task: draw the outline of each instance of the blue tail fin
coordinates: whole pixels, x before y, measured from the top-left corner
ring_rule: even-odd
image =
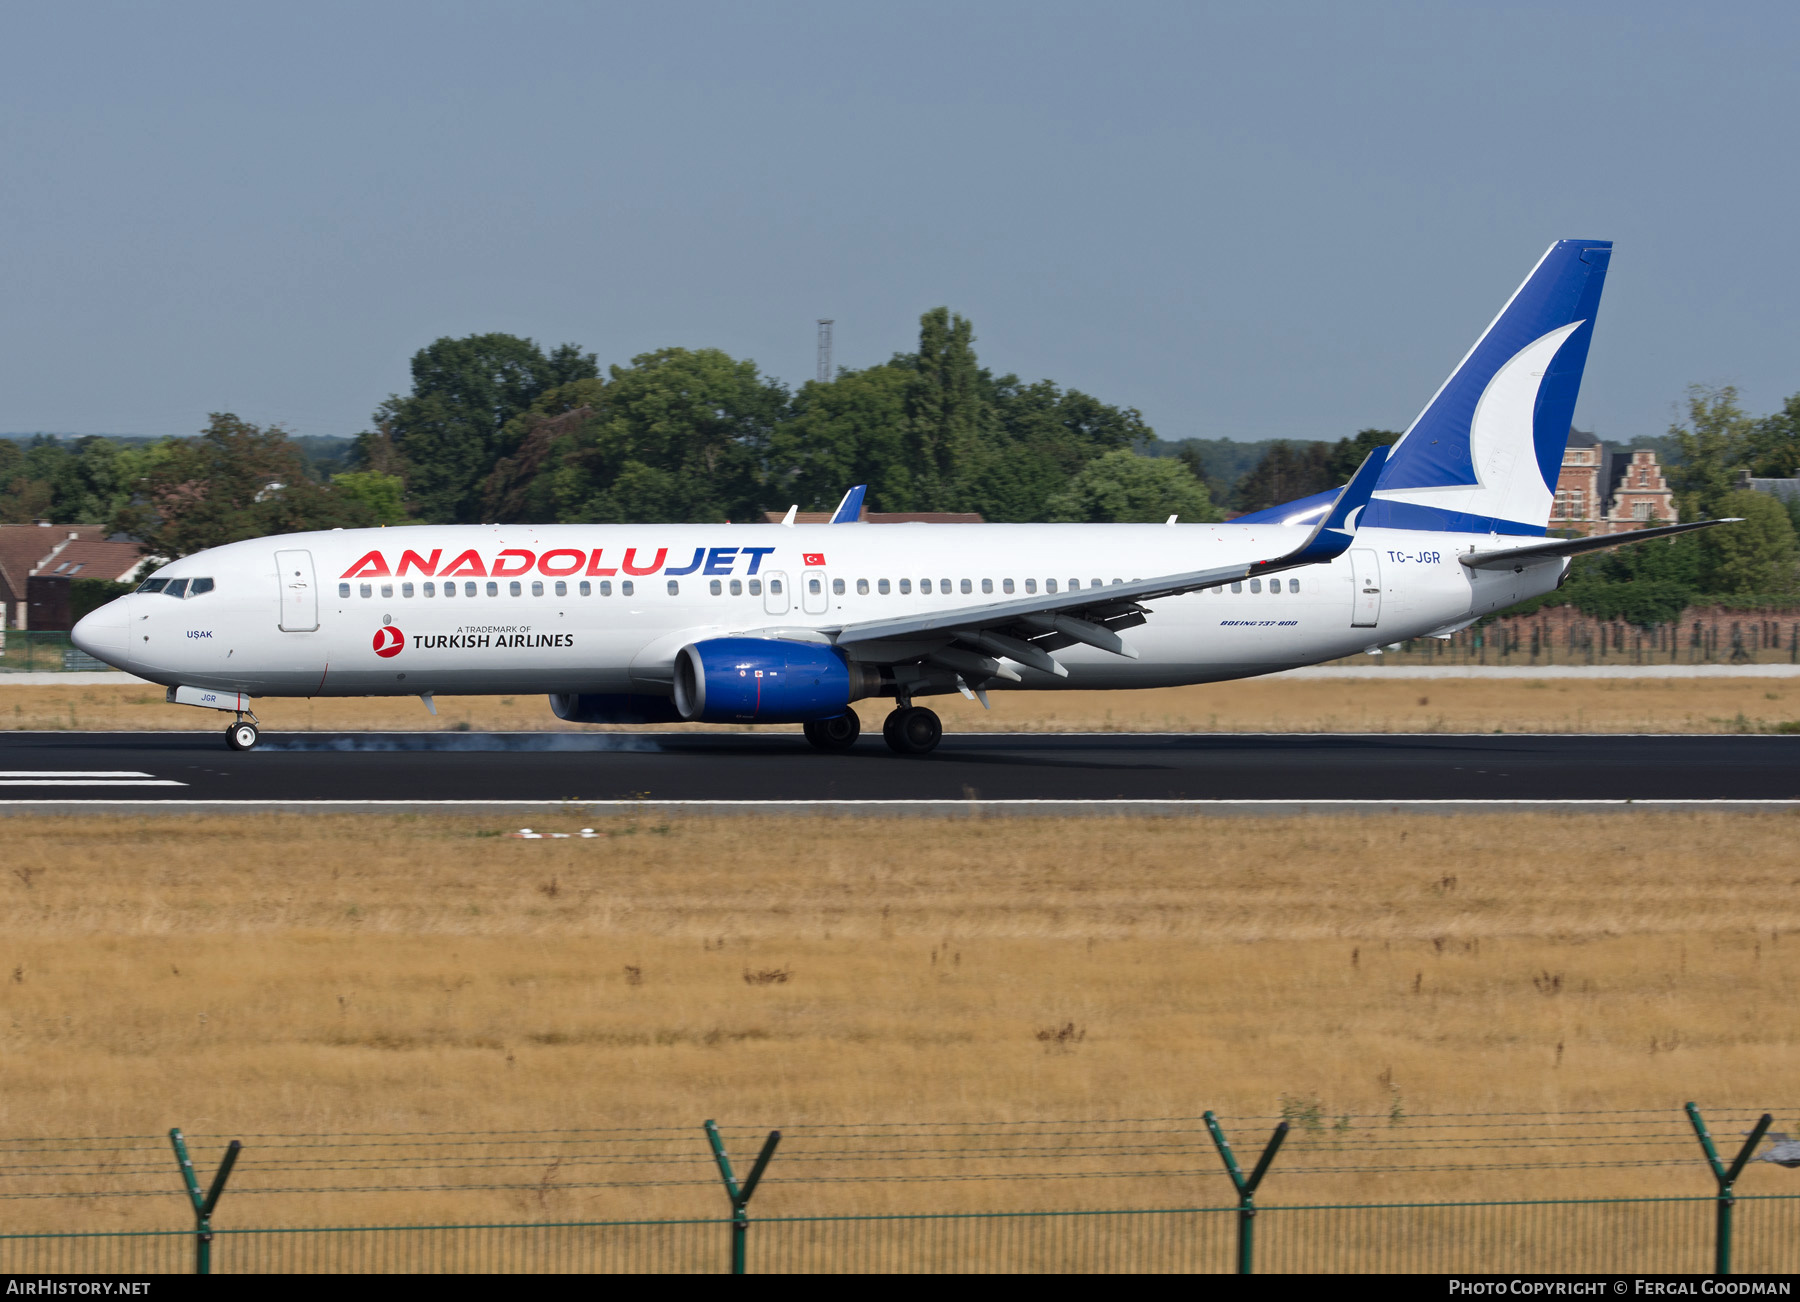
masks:
[[[1607,241],[1563,240],[1553,245],[1393,450],[1360,526],[1440,531],[1544,535],[1612,247]]]

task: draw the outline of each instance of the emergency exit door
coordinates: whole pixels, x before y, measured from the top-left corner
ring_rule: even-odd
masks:
[[[1377,552],[1370,549],[1351,549],[1350,554],[1353,582],[1353,604],[1352,627],[1374,627],[1378,625],[1381,606],[1380,572]]]
[[[281,600],[279,626],[282,631],[315,631],[319,628],[317,591],[310,552],[305,550],[283,550],[275,553]]]
[[[787,575],[781,572],[771,572],[765,575],[765,613],[772,615],[784,615],[790,610],[790,597],[787,591]]]
[[[826,590],[827,576],[824,570],[809,569],[802,573],[802,605],[805,613],[822,614],[827,612],[829,605],[829,596]]]

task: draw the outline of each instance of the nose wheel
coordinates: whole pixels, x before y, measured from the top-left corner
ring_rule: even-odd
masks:
[[[903,755],[924,755],[935,749],[941,740],[942,726],[940,719],[932,710],[922,707],[902,707],[891,712],[884,723],[883,732],[885,742],[895,753]]]
[[[234,751],[249,751],[257,745],[260,738],[259,728],[253,720],[238,720],[226,728],[226,741],[228,748]]]

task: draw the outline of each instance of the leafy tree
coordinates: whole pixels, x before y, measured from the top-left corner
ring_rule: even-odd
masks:
[[[911,443],[906,398],[915,378],[910,367],[889,363],[858,371],[847,370],[828,383],[806,382],[794,397],[791,415],[773,428],[767,455],[770,503],[793,502],[810,511],[834,507],[848,487],[860,483],[869,485],[868,502],[877,509],[906,509],[920,497],[909,454]]]
[[[1173,514],[1192,522],[1217,521],[1220,517],[1204,486],[1178,459],[1145,457],[1121,448],[1090,460],[1072,477],[1067,488],[1047,503],[1043,518],[1053,521],[1098,522],[1162,522]]]
[[[920,341],[906,395],[910,459],[918,486],[917,509],[956,509],[961,483],[979,454],[988,422],[981,372],[973,348],[974,337],[971,322],[941,306],[922,315]]]
[[[1233,488],[1231,505],[1240,512],[1253,512],[1308,496],[1342,484],[1344,479],[1335,477],[1331,469],[1331,449],[1324,443],[1293,444],[1283,440],[1274,442],[1262,461]]]
[[[1711,594],[1737,597],[1792,594],[1795,588],[1796,536],[1788,512],[1780,501],[1767,494],[1742,489],[1725,495],[1719,504],[1722,517],[1742,517],[1742,522],[1704,531],[1698,536],[1705,556],[1704,588]]]
[[[337,497],[360,503],[368,509],[375,522],[382,525],[397,525],[409,522],[404,499],[404,482],[399,476],[371,471],[352,471],[334,474],[330,482]]]
[[[987,382],[987,405],[993,424],[958,493],[962,509],[978,510],[990,521],[1025,521],[1045,519],[1046,503],[1068,488],[1073,477],[1096,458],[1151,442],[1155,437],[1136,410],[1107,405],[1077,390],[1062,390],[1048,380],[1026,384],[1010,374]]]
[[[552,518],[569,522],[694,521],[756,518],[762,498],[761,460],[775,426],[788,409],[788,393],[779,383],[759,375],[754,362],[737,360],[718,350],[669,348],[637,356],[629,367],[612,366],[605,384],[585,380],[551,393],[519,425],[519,450],[496,467],[487,484],[486,499],[500,518]]]
[[[444,337],[416,353],[412,361],[413,389],[409,396],[392,395],[374,414],[377,431],[359,438],[359,462],[364,469],[403,473],[413,509],[427,522],[470,522],[479,518],[483,487],[499,459],[513,451],[502,436],[508,425],[549,389],[598,375],[595,357],[567,343],[546,356],[532,340],[495,333],[456,339]]]
[[[1800,394],[1789,396],[1781,410],[1756,422],[1749,433],[1748,459],[1752,474],[1759,477],[1783,478],[1800,476]]]
[[[1688,389],[1687,420],[1669,428],[1682,453],[1681,463],[1668,467],[1667,475],[1675,493],[1676,507],[1683,519],[1718,518],[1723,512],[1724,499],[1732,493],[1736,470],[1751,451],[1750,438],[1755,422],[1737,406],[1737,390],[1732,385],[1714,389],[1694,384]]]
[[[144,553],[172,558],[233,541],[295,531],[373,525],[377,520],[366,505],[305,478],[301,457],[279,427],[260,428],[229,413],[214,413],[199,438],[165,440],[151,448],[148,472],[140,478],[134,498],[116,513],[112,526],[138,538]]]
[[[1331,447],[1326,462],[1326,470],[1334,484],[1347,484],[1375,447],[1391,446],[1399,440],[1401,432],[1367,427],[1351,437],[1340,440]]]

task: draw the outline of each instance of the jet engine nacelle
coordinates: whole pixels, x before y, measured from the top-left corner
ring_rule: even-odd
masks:
[[[683,720],[702,722],[806,722],[840,716],[852,701],[874,694],[881,686],[880,670],[851,661],[836,647],[818,643],[769,638],[717,638],[686,645],[676,656],[674,667],[674,705]]]

